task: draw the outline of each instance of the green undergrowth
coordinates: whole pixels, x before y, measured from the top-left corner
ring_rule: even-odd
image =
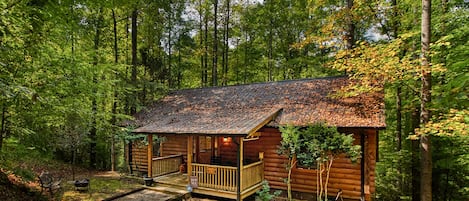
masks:
[[[3,144],[2,150],[0,152],[0,168],[7,173],[14,174],[26,182],[33,181],[36,179],[36,172],[45,169],[56,169],[60,166],[59,162],[54,161],[50,155],[42,153],[40,150],[35,147],[27,147],[19,143],[16,139],[12,138],[7,138]]]
[[[90,187],[89,191],[77,191],[72,183],[68,182],[63,186],[63,195],[62,200],[81,200],[86,201],[97,200],[101,200],[120,194],[131,191],[132,190],[143,186],[137,180],[121,177],[92,177],[90,180]]]
[[[15,176],[16,183],[14,188],[10,188],[10,184],[6,185],[0,184],[0,188],[7,197],[1,199],[10,199],[17,200],[18,196],[27,193],[32,192],[39,195],[40,189],[38,182],[38,175],[44,171],[48,171],[56,179],[61,178],[61,188],[51,196],[48,192],[43,192],[44,198],[50,200],[65,200],[69,201],[94,200],[102,200],[109,197],[130,191],[134,189],[142,187],[142,181],[135,179],[125,177],[115,172],[109,172],[90,170],[80,167],[75,167],[75,179],[72,175],[72,165],[68,163],[62,162],[54,159],[52,155],[45,154],[40,149],[33,147],[28,147],[21,144],[13,138],[9,138],[3,144],[2,150],[0,152],[0,170],[7,175],[11,174]],[[74,186],[74,181],[87,178],[90,179],[90,187],[89,191],[77,191]],[[41,200],[37,197],[31,200]]]

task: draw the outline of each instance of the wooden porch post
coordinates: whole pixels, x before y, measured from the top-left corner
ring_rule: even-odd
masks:
[[[152,134],[148,134],[147,137],[148,142],[147,151],[148,161],[147,168],[147,175],[148,177],[152,177],[152,161],[153,155],[152,157],[153,149],[153,136]]]
[[[193,160],[197,163],[200,163],[200,136],[196,136],[195,143],[195,160]]]
[[[190,178],[192,174],[192,166],[193,148],[193,136],[188,135],[187,146],[187,169],[188,181],[190,181]]]
[[[237,158],[237,180],[237,201],[242,201],[241,194],[243,189],[242,182],[243,176],[242,172],[243,166],[243,152],[244,154],[243,147],[243,137],[238,137],[239,140]]]

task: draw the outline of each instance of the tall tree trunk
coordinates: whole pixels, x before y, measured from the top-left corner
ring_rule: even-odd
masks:
[[[172,36],[172,28],[173,24],[172,21],[172,17],[173,13],[171,8],[169,12],[168,23],[168,73],[167,77],[168,81],[168,87],[171,88],[173,87],[172,78],[172,42],[171,44]],[[170,0],[170,4],[171,6],[171,2]]]
[[[412,168],[411,173],[412,171],[412,201],[419,201],[420,199],[420,183],[419,178],[420,178],[419,157],[419,141],[417,140],[412,140],[411,142]],[[420,110],[419,106],[412,111],[411,118],[412,125],[411,134],[415,134],[415,129],[419,127],[420,120],[419,116]]]
[[[228,80],[229,56],[229,33],[230,13],[230,0],[226,0],[226,12],[225,19],[224,38],[224,51],[223,58],[223,81],[222,85],[227,85]]]
[[[401,150],[402,142],[402,96],[401,91],[402,93],[401,83],[398,83],[396,87],[396,150],[399,151]],[[398,26],[397,19],[398,15],[397,10],[397,0],[392,0],[392,28],[393,32],[392,32],[394,40],[395,39],[397,39],[398,35]]]
[[[244,66],[243,70],[244,68],[243,77],[243,84],[246,84],[247,80],[247,72],[249,64],[248,49],[248,33],[247,29],[243,32],[245,32],[245,37],[244,54]]]
[[[177,78],[177,89],[180,89],[181,88],[182,76],[182,71],[181,73],[182,65],[181,67],[182,63],[182,57],[181,53],[182,55],[180,48],[178,51],[178,61]]]
[[[352,9],[354,4],[354,0],[347,0],[348,18],[349,21],[347,27],[346,44],[346,48],[350,50],[353,48],[355,41],[354,31],[355,33],[355,27],[352,14]]]
[[[396,141],[396,149],[399,155],[402,147],[402,90],[401,83],[397,83],[399,84],[396,87],[396,137],[395,135]],[[398,34],[398,23],[397,19],[398,15],[397,4],[397,0],[392,0],[392,30],[393,38],[397,40]],[[402,170],[402,166],[398,166],[397,169],[399,180],[398,178],[397,183],[396,185],[398,189],[398,192],[402,192],[403,186],[402,188],[403,183]],[[399,157],[399,161],[401,159],[400,155]]]
[[[7,119],[6,115],[7,111],[6,105],[4,102],[2,105],[2,116],[0,130],[0,152],[2,149],[3,145],[3,141],[5,137],[6,133],[6,117]]]
[[[199,0],[199,10],[198,8],[199,16],[199,48],[202,49],[203,47],[203,32],[202,27],[203,21],[202,14],[203,16],[202,5],[202,0]],[[204,80],[205,76],[204,63],[204,54],[201,54],[200,56],[200,60],[201,78],[201,85],[202,87],[206,86],[206,81]]]
[[[213,57],[212,72],[212,86],[217,86],[218,84],[218,64],[217,60],[218,58],[218,32],[217,34],[218,29],[217,24],[217,19],[218,11],[217,13],[218,7],[218,0],[214,0],[214,5],[213,3],[214,9],[214,25],[213,44],[213,52],[212,59]]]
[[[205,10],[204,22],[205,22],[204,32],[204,36],[205,40],[204,41],[205,45],[204,60],[204,78],[205,84],[204,86],[208,85],[208,54],[209,50],[208,43],[208,12],[209,11]]]
[[[117,22],[116,18],[115,11],[113,8],[112,11],[113,25],[114,45],[114,62],[117,66],[119,57],[118,52],[118,48],[117,27]],[[117,86],[115,86],[113,102],[112,111],[111,125],[116,126],[117,122],[117,117],[116,119],[117,111],[117,107],[118,103],[117,102],[118,97]],[[116,161],[115,140],[115,134],[111,132],[111,171],[115,171],[116,169]],[[115,74],[115,78],[117,81],[118,77],[117,70]]]
[[[132,29],[131,36],[131,43],[132,65],[131,80],[132,84],[136,89],[137,87],[137,21],[138,13],[137,9],[134,9],[131,16],[131,31]],[[133,97],[128,99],[132,101],[130,104],[131,105],[130,110],[130,114],[132,115],[136,113],[136,105],[138,98],[137,99],[138,95],[135,91]]]
[[[268,81],[273,81],[273,16],[272,18],[273,10],[273,1],[269,1],[269,29],[268,38],[269,36],[268,43]]]
[[[431,77],[430,56],[431,28],[431,0],[422,0],[422,11],[421,34],[421,67],[422,75],[421,98],[421,103],[420,120],[423,127],[430,121],[431,115],[429,108],[431,101]],[[431,139],[429,135],[423,134],[420,138],[421,160],[421,183],[420,185],[421,201],[432,201],[432,164],[431,143]]]
[[[92,99],[92,112],[93,118],[91,127],[89,135],[90,141],[90,168],[96,169],[97,158],[96,160],[97,154],[96,148],[97,144],[97,90],[98,80],[97,76],[94,72],[93,75],[93,94],[94,92]],[[101,29],[101,25],[103,21],[102,12],[102,8],[100,8],[99,11],[98,16],[95,23],[95,28],[94,49],[95,53],[93,65],[94,65],[96,69],[99,62],[99,51],[100,41]]]

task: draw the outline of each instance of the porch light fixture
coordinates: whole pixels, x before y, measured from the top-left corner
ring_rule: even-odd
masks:
[[[223,137],[223,141],[224,143],[228,143],[231,142],[231,137]]]

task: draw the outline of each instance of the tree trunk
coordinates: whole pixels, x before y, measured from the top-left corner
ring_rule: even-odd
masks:
[[[274,11],[273,12],[272,6],[273,8],[273,1],[270,1],[269,4],[269,29],[268,38],[269,36],[268,43],[268,81],[273,81],[273,19],[272,15]]]
[[[420,199],[420,183],[419,178],[420,178],[419,149],[419,141],[417,140],[412,140],[411,142],[411,146],[412,168],[411,172],[412,176],[412,180],[411,182],[412,188],[412,201],[419,201]],[[409,134],[414,135],[415,133],[415,129],[419,127],[420,120],[419,116],[420,110],[420,108],[416,106],[414,110],[412,111],[411,116],[411,130],[410,128],[411,133]]]
[[[288,200],[292,201],[292,193],[291,180],[292,170],[294,167],[296,163],[296,159],[292,158],[294,159],[290,159],[290,163],[288,169],[287,187],[287,194]]]
[[[114,44],[114,62],[117,66],[119,57],[118,52],[118,48],[117,27],[117,22],[116,18],[115,11],[113,8],[112,11],[113,24]],[[116,161],[115,140],[115,134],[111,132],[111,171],[115,171],[116,169]],[[117,87],[116,85],[114,92],[114,97],[112,109],[112,114],[111,125],[116,126],[117,122],[116,116],[117,114],[117,102],[118,96]],[[115,74],[115,78],[117,81],[118,77],[117,71]]]
[[[212,86],[217,86],[218,84],[217,60],[218,58],[218,35],[217,30],[218,32],[217,22],[217,18],[218,12],[217,14],[218,6],[218,0],[214,0],[214,5],[213,3],[214,9],[214,25],[213,44],[213,52],[212,59],[213,57],[212,72]]]
[[[354,2],[354,0],[347,0],[348,17],[349,19],[347,27],[346,44],[346,48],[350,50],[353,48],[355,41],[354,34],[355,30],[355,26],[353,21],[352,10]]]
[[[235,75],[236,84],[239,84],[239,54],[238,50],[235,50],[235,63],[234,67]],[[236,47],[239,47],[239,43],[240,39],[238,37],[236,40]]]
[[[204,20],[205,24],[204,31],[204,36],[205,40],[204,41],[205,45],[204,60],[204,71],[203,69],[204,75],[204,86],[208,85],[208,53],[209,49],[208,44],[208,13],[206,9],[205,14],[205,18]]]
[[[430,121],[431,115],[429,108],[431,101],[431,78],[430,55],[431,27],[431,0],[422,0],[422,11],[421,34],[421,67],[422,75],[420,119],[422,127],[423,126]],[[432,201],[432,166],[431,143],[431,139],[429,135],[423,134],[420,138],[421,162],[421,183],[420,185],[421,201]]]
[[[401,91],[403,89],[399,86],[397,86],[396,93],[396,150],[399,151],[401,150],[402,144],[402,98]]]
[[[203,32],[202,27],[203,21],[202,17],[203,13],[202,8],[202,0],[199,0],[199,10],[198,8],[199,16],[199,48],[202,49],[203,47]],[[200,60],[201,78],[201,85],[202,87],[206,86],[205,76],[204,65],[204,54],[201,54],[200,56]]]
[[[244,54],[244,66],[243,70],[244,68],[243,77],[243,84],[246,84],[247,80],[247,70],[249,65],[248,52],[248,32],[247,30],[243,31],[245,32],[245,37]]]
[[[329,199],[327,199],[328,193],[328,184],[330,175],[330,171],[334,160],[334,157],[332,156],[330,156],[330,161],[328,162],[327,163],[326,175],[325,188],[324,186],[325,195],[324,197],[326,201]]]
[[[172,18],[173,12],[172,14],[172,9],[170,9],[168,20],[168,73],[167,77],[168,81],[168,87],[171,88],[173,87],[172,78],[172,42],[171,44],[172,36]]]
[[[226,5],[227,3],[226,14],[225,27],[225,31],[224,44],[225,42],[224,49],[225,47],[224,54],[224,62],[223,81],[223,85],[227,85],[228,80],[229,64],[229,31],[230,25],[229,27],[230,21],[230,4],[231,4],[230,0],[227,0]]]
[[[178,61],[177,76],[177,89],[180,89],[181,88],[182,76],[181,70],[182,68],[181,63],[182,65],[182,58],[181,54],[182,54],[180,50],[178,50]]]
[[[92,109],[92,123],[89,135],[90,141],[90,159],[89,163],[90,168],[94,169],[96,168],[97,158],[96,160],[97,154],[96,148],[97,144],[97,91],[98,79],[96,75],[97,74],[93,74],[93,86]],[[101,25],[103,21],[102,12],[102,7],[101,9],[100,7],[98,16],[96,20],[95,29],[94,47],[95,53],[93,65],[94,65],[96,69],[99,62],[99,50],[101,30]]]
[[[137,85],[137,21],[138,13],[137,9],[134,9],[131,16],[131,31],[132,29],[131,36],[131,47],[132,63],[131,80],[132,84],[136,89]],[[135,97],[128,99],[132,101],[130,109],[130,115],[134,115],[136,112],[136,103],[138,99],[138,95],[136,92],[132,95]]]
[[[2,105],[2,115],[0,131],[0,151],[2,150],[4,137],[5,137],[6,129],[6,111],[7,113],[6,105],[4,102]]]

